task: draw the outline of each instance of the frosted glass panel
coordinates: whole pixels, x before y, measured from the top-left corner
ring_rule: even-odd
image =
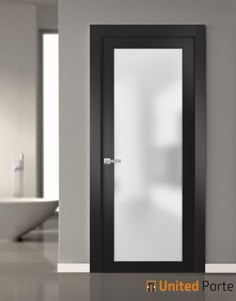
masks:
[[[182,49],[114,49],[114,96],[115,158],[121,159],[121,163],[115,165],[114,220],[114,261],[182,261],[182,115]]]

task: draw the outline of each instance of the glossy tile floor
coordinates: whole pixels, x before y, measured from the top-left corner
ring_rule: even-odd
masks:
[[[51,218],[43,225],[28,234],[23,237],[22,241],[18,242],[0,242],[0,275],[2,270],[9,272],[13,271],[22,270],[31,272],[32,270],[40,272],[40,271],[47,272],[56,272],[56,265],[58,257],[57,255],[58,251],[58,216],[56,215]]]
[[[114,301],[127,300],[131,301],[156,300],[189,300],[193,301],[214,300],[236,300],[236,275],[214,275],[152,274],[62,274],[56,273],[58,232],[57,229],[57,218],[53,217],[42,226],[24,237],[23,242],[7,243],[0,243],[0,301],[54,301],[58,300],[63,301]],[[146,292],[146,288],[145,284],[147,279],[156,280],[167,280],[172,282],[179,281],[192,282],[198,280],[202,283],[203,279],[213,283],[233,283],[234,287],[233,292],[226,292],[222,290],[214,292],[209,290],[196,292],[154,292]]]
[[[0,242],[0,299],[5,301],[12,300],[16,301],[21,300],[53,300],[58,300],[58,285],[56,269],[58,246],[58,217],[54,216],[43,225],[25,236],[21,242]]]

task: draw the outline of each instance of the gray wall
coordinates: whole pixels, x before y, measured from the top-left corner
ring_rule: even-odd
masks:
[[[64,263],[68,262],[81,263],[89,262],[89,24],[96,24],[207,24],[207,189],[206,254],[208,263],[231,263],[236,262],[236,167],[236,51],[236,0],[200,0],[196,1],[182,0],[93,0],[59,0],[60,61],[60,223],[59,262]]]
[[[57,30],[58,28],[58,6],[56,5],[38,5],[37,8],[37,21],[39,29],[53,30]]]
[[[0,4],[0,159],[0,195],[14,196],[14,182],[13,163],[22,151],[25,155],[24,189],[26,196],[35,196],[37,187],[36,155],[37,151],[36,130],[36,115],[37,95],[36,91],[37,85],[37,46],[36,35],[37,31],[36,20],[36,8],[32,5]]]

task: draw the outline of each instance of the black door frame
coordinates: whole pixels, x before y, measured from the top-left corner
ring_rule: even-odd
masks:
[[[205,165],[206,115],[206,107],[205,100],[206,90],[205,31],[205,25],[91,25],[90,32],[90,96],[91,100],[90,107],[90,209],[90,268],[91,272],[197,272],[205,272],[205,175],[206,169]],[[193,260],[192,265],[180,270],[178,264],[174,266],[165,263],[165,268],[162,263],[152,267],[147,263],[139,263],[131,265],[123,264],[122,267],[114,270],[114,266],[104,268],[103,255],[104,257],[104,247],[103,234],[104,230],[103,219],[103,195],[104,191],[103,182],[103,154],[104,146],[102,137],[103,115],[102,113],[103,109],[102,103],[103,95],[103,75],[102,71],[104,67],[103,60],[104,43],[109,44],[108,40],[125,37],[132,39],[148,37],[149,39],[162,38],[187,38],[191,40],[194,46],[194,83],[195,102],[191,108],[195,122],[192,127],[194,138],[191,143],[194,154],[192,162],[193,168],[193,184],[191,188],[194,200],[193,205],[193,244],[192,248],[193,252]]]

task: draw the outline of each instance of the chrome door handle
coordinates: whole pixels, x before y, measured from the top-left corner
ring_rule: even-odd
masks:
[[[104,164],[109,165],[110,164],[121,163],[121,160],[120,159],[116,159],[104,158]]]

